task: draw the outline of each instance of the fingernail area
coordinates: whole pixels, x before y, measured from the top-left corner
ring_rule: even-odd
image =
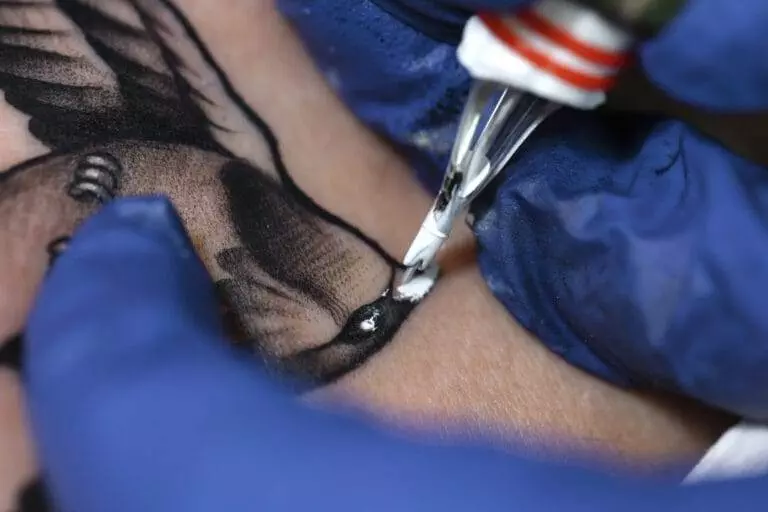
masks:
[[[100,215],[105,223],[129,224],[148,236],[159,237],[172,244],[179,256],[184,257],[190,257],[193,253],[192,244],[180,217],[170,201],[164,197],[127,198],[117,200],[107,206]]]

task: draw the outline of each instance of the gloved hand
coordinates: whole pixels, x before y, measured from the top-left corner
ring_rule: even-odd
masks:
[[[76,512],[211,512],[248,510],[288,512],[313,510],[358,511],[472,510],[581,511],[683,511],[762,510],[768,494],[766,478],[690,487],[624,481],[579,470],[552,467],[481,449],[420,445],[382,434],[353,419],[304,408],[270,382],[255,360],[242,358],[223,341],[214,289],[169,203],[161,199],[118,199],[84,224],[52,269],[41,290],[27,328],[24,381],[32,428],[45,478],[60,510]]]
[[[768,176],[765,169],[735,156],[681,122],[632,116],[625,119],[572,111],[561,113],[545,123],[509,165],[495,194],[491,192],[475,206],[480,265],[491,290],[516,318],[555,351],[574,364],[616,384],[661,387],[684,393],[738,414],[768,420],[768,317],[762,309],[763,290],[768,289],[768,269],[760,257],[768,246]],[[469,79],[456,61],[453,46],[459,39],[461,25],[471,11],[483,9],[512,10],[530,2],[510,0],[337,0],[333,1],[279,0],[278,4],[299,31],[313,57],[355,113],[403,149],[424,183],[433,188],[441,179]],[[768,1],[690,0],[684,11],[655,38],[638,47],[640,60],[650,79],[676,98],[713,110],[768,109],[768,36]]]
[[[464,23],[473,12],[484,10],[509,12],[531,4],[535,0],[277,0],[277,6],[297,30],[311,56],[327,80],[356,115],[392,142],[408,158],[422,181],[433,190],[439,185],[454,138],[458,117],[468,90],[469,77],[455,58],[455,45],[459,42]],[[641,62],[651,80],[675,97],[707,108],[726,109],[768,109],[768,65],[763,57],[768,51],[768,42],[763,35],[768,7],[762,0],[690,0],[690,6],[662,34],[639,48]]]

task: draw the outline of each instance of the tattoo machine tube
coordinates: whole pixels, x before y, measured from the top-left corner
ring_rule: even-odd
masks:
[[[398,289],[404,290],[417,273],[429,268],[447,239],[456,218],[508,164],[512,157],[538,126],[561,105],[586,110],[593,109],[605,102],[607,92],[613,85],[616,76],[628,59],[635,38],[627,27],[639,26],[645,31],[656,30],[676,13],[684,0],[657,1],[653,0],[594,0],[580,3],[570,0],[541,0],[531,7],[510,15],[479,14],[470,18],[457,51],[458,59],[476,81],[462,115],[449,166],[440,192],[403,260],[407,270]]]
[[[478,14],[469,20],[457,51],[458,59],[475,79],[498,83],[561,104],[580,109],[592,109],[605,102],[605,93],[613,85],[615,77],[628,59],[628,54],[636,37],[649,37],[655,34],[680,12],[687,0],[550,0],[540,0],[532,6],[510,15]]]
[[[628,33],[594,12],[563,0],[543,0],[532,8],[511,16],[504,17],[482,14],[472,17],[467,24],[462,41],[458,48],[458,59],[475,79],[502,84],[556,103],[582,109],[592,109],[603,103],[616,75],[626,61],[632,40]]]

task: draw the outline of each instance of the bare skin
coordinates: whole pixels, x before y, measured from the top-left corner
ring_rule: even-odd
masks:
[[[522,439],[527,444],[591,450],[632,465],[697,459],[727,425],[728,419],[687,402],[620,390],[578,371],[551,354],[515,322],[491,296],[472,262],[470,239],[465,231],[456,241],[445,262],[447,274],[387,347],[362,367],[334,384],[305,397],[313,403],[346,402],[366,411],[382,421],[432,430],[439,424],[455,432],[471,431],[489,436],[505,444]],[[224,4],[201,0],[176,0],[242,96],[268,122],[279,138],[286,164],[299,186],[322,206],[361,229],[391,254],[401,256],[431,201],[415,182],[402,161],[346,111],[314,70],[289,27],[282,22],[269,1],[229,0]],[[56,202],[36,201],[3,237],[4,248],[0,255],[0,289],[15,289],[13,296],[0,293],[0,332],[4,337],[20,329],[47,265],[44,251],[29,247],[43,247],[52,236],[72,228],[61,224],[64,216],[70,224],[91,212],[87,206],[63,213]],[[36,471],[23,417],[19,384],[13,373],[0,373],[0,454],[0,507],[10,508],[17,488]],[[45,152],[26,132],[24,117],[4,104],[0,113],[0,168],[6,168]],[[205,207],[176,200],[194,239],[196,223],[206,223]],[[221,240],[195,240],[204,259],[208,250]],[[197,165],[192,153],[188,160],[176,163],[187,171]],[[128,192],[163,191],[148,185],[137,185]]]

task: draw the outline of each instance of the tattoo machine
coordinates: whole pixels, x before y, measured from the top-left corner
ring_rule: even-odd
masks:
[[[413,296],[412,280],[423,273],[435,273],[433,264],[437,254],[448,238],[455,221],[507,165],[524,142],[541,123],[561,106],[592,110],[604,102],[617,74],[628,59],[635,37],[654,34],[676,15],[685,0],[541,0],[529,8],[507,16],[479,14],[469,19],[457,50],[458,59],[474,79],[465,108],[460,119],[456,138],[441,189],[403,260],[406,270],[396,291],[401,299],[421,300],[421,296]]]

